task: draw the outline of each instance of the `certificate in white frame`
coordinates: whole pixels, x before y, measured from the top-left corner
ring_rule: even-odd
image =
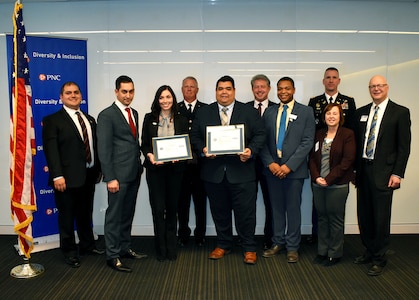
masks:
[[[244,140],[244,124],[235,124],[237,125],[219,126],[207,126],[206,131],[207,154],[221,155],[222,154],[234,154],[243,153],[245,145]]]
[[[159,162],[163,162],[179,160],[183,160],[192,159],[192,154],[189,136],[188,134],[184,134],[180,135],[177,135],[165,137],[156,137],[152,138],[153,146],[153,152],[155,161]]]

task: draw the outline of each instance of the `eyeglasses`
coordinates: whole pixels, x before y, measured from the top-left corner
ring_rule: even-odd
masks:
[[[376,85],[370,85],[369,88],[370,89],[372,90],[376,88],[382,89],[383,88],[388,85],[386,84],[378,84]]]

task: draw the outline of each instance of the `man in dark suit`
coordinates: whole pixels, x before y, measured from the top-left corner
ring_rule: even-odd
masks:
[[[80,109],[82,98],[79,86],[74,82],[67,82],[61,87],[60,96],[63,106],[59,111],[44,118],[42,134],[43,140],[43,147],[49,171],[49,184],[54,188],[55,200],[58,210],[58,223],[60,238],[60,247],[65,257],[65,262],[72,267],[80,267],[79,253],[83,256],[87,254],[100,255],[105,251],[96,249],[92,227],[92,218],[95,184],[101,179],[100,165],[98,160],[96,138],[96,123],[93,117],[84,113]],[[75,222],[79,240],[79,252],[75,241],[74,228]]]
[[[266,144],[261,153],[263,164],[268,167],[266,174],[273,215],[273,230],[272,247],[264,251],[263,256],[267,258],[278,255],[283,250],[287,249],[287,261],[292,264],[299,260],[299,247],[301,236],[301,196],[304,180],[308,175],[307,157],[313,146],[315,131],[315,124],[312,109],[295,101],[293,97],[295,92],[294,80],[289,77],[282,77],[277,84],[277,94],[281,104],[276,104],[268,108],[263,117],[266,130]]]
[[[102,111],[98,117],[97,133],[98,137],[98,152],[104,178],[108,192],[108,207],[106,211],[104,227],[104,233],[106,245],[106,254],[107,264],[113,269],[124,272],[132,272],[131,268],[121,262],[120,258],[142,259],[148,255],[135,252],[131,247],[131,231],[140,179],[143,169],[141,162],[138,129],[138,112],[130,106],[134,96],[134,83],[130,77],[123,75],[116,79],[115,93],[117,100],[110,106]]]
[[[257,180],[260,184],[261,189],[265,208],[264,240],[264,250],[269,249],[272,245],[272,213],[267,184],[265,175],[264,174],[264,169],[267,167],[263,165],[259,155],[256,159],[256,172]],[[269,78],[263,74],[259,74],[254,76],[251,80],[251,84],[252,90],[254,96],[254,100],[247,103],[253,107],[258,110],[259,116],[263,117],[263,114],[268,107],[276,104],[268,99],[271,88]]]
[[[353,263],[360,264],[373,263],[367,274],[372,276],[381,275],[387,262],[386,253],[389,248],[392,198],[394,190],[400,188],[401,179],[403,178],[410,153],[411,135],[410,113],[408,109],[391,101],[388,97],[389,86],[383,76],[378,75],[371,78],[369,85],[369,90],[373,102],[358,109],[355,115],[356,124],[355,131],[357,142],[357,153],[356,176],[358,221],[362,242],[366,249],[363,255],[356,258]]]
[[[217,243],[216,247],[209,256],[210,259],[219,259],[231,251],[233,245],[232,222],[232,211],[234,211],[236,228],[244,251],[244,263],[249,264],[256,264],[256,242],[254,237],[256,222],[256,201],[257,195],[255,167],[255,157],[264,145],[265,137],[263,122],[254,109],[248,105],[235,100],[235,87],[233,78],[229,76],[223,76],[217,81],[216,90],[216,102],[202,108],[198,112],[194,121],[191,136],[193,148],[201,156],[205,157],[202,164],[201,174],[209,199],[212,216],[215,224],[217,235]],[[206,130],[208,126],[232,125],[234,124],[244,124],[244,152],[236,154],[220,155],[209,154],[206,142]]]
[[[342,94],[338,91],[338,87],[341,81],[338,69],[334,67],[330,67],[325,70],[323,81],[322,81],[326,91],[323,94],[313,97],[309,101],[309,106],[313,109],[316,125],[316,130],[327,127],[322,116],[324,109],[329,103],[336,103],[341,105],[343,111],[344,121],[343,126],[349,128],[353,129],[354,123],[354,116],[356,109],[355,100],[351,97]],[[312,235],[307,237],[307,244],[314,244],[317,240],[317,213],[313,204],[312,211]]]
[[[179,239],[178,243],[182,246],[188,243],[191,230],[188,225],[191,199],[191,195],[193,197],[196,225],[194,232],[195,242],[197,246],[203,246],[205,241],[207,206],[206,195],[204,185],[200,177],[200,164],[201,158],[194,155],[193,159],[187,161],[186,169],[183,178],[181,192],[178,203],[178,218],[179,226],[178,233]],[[197,79],[191,76],[187,76],[182,83],[182,91],[184,100],[178,103],[178,108],[181,115],[185,116],[188,120],[190,133],[192,127],[193,121],[198,110],[207,105],[197,100],[197,94],[199,90]]]

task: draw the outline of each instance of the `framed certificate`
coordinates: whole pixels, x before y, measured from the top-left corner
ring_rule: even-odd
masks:
[[[238,125],[220,126],[207,126],[206,131],[206,139],[208,154],[213,154],[217,155],[222,154],[235,154],[240,153],[244,151],[244,124],[236,124]]]
[[[191,159],[192,155],[189,136],[187,133],[182,135],[177,135],[165,137],[156,137],[152,138],[153,148],[153,152],[156,162],[163,162],[177,160],[184,160]]]

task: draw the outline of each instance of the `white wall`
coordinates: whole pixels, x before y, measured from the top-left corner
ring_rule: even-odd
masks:
[[[270,98],[278,102],[275,91],[276,81],[283,76],[290,76],[295,79],[297,87],[296,100],[307,104],[310,97],[324,92],[321,81],[325,67],[334,66],[340,70],[341,79],[340,92],[355,97],[358,107],[369,103],[368,82],[372,75],[381,74],[387,77],[390,87],[390,97],[397,102],[410,108],[412,120],[412,151],[402,188],[394,193],[392,233],[419,233],[419,210],[417,181],[419,153],[417,116],[419,112],[416,96],[419,73],[419,3],[411,1],[318,1],[232,0],[184,0],[48,2],[23,2],[27,34],[88,38],[89,113],[94,116],[114,101],[114,79],[124,73],[135,80],[136,94],[133,105],[140,113],[140,120],[149,109],[156,90],[162,83],[171,85],[180,99],[181,79],[191,74],[198,79],[200,86],[199,99],[208,103],[214,101],[215,81],[226,73],[236,79],[236,98],[241,101],[252,100],[250,80],[254,74],[263,73],[269,76],[273,86]],[[9,197],[9,126],[8,81],[5,38],[1,33],[12,33],[13,2],[0,4],[0,97],[4,104],[0,117],[4,124],[0,130],[0,233],[13,233]],[[152,235],[152,221],[146,182],[143,175],[132,232],[136,235]],[[104,214],[107,204],[105,186],[102,182],[97,186],[94,215],[95,231],[103,233]],[[352,185],[347,205],[346,233],[357,233],[355,190]],[[311,189],[306,183],[303,196],[302,232],[309,233],[311,229]],[[263,233],[264,211],[263,202],[259,194],[257,210],[257,233]],[[214,226],[209,211],[208,234],[215,234]],[[108,51],[138,51],[112,53]]]

